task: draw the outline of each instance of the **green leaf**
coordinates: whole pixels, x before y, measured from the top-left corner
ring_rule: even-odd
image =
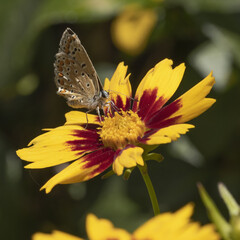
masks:
[[[225,220],[219,211],[215,204],[206,191],[202,185],[202,184],[199,183],[198,185],[198,189],[202,200],[204,204],[208,211],[209,215],[210,218],[217,228],[220,234],[223,238],[225,240],[231,240],[230,235],[231,231],[231,227],[229,223]]]
[[[236,201],[226,187],[223,183],[219,183],[218,186],[218,187],[220,194],[224,201],[229,211],[229,213],[231,217],[238,216],[240,212],[240,208]]]

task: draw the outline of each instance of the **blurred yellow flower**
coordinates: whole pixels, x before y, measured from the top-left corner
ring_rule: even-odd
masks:
[[[199,223],[190,221],[190,218],[193,213],[193,204],[189,204],[174,213],[167,212],[154,217],[141,226],[132,234],[129,233],[123,229],[115,228],[113,224],[108,220],[104,219],[99,219],[92,214],[88,214],[86,222],[86,226],[88,238],[90,240],[108,240],[112,239],[117,240],[220,240],[219,234],[215,232],[214,226],[210,224],[202,226]],[[47,234],[39,233],[34,234],[32,240],[80,240],[81,238],[74,237],[70,235],[56,231],[51,234]]]
[[[69,234],[59,231],[56,230],[54,231],[50,234],[40,233],[36,233],[32,236],[32,240],[84,240],[81,238],[79,238]]]
[[[112,39],[115,45],[122,51],[130,55],[137,55],[143,51],[147,44],[150,35],[157,21],[157,14],[154,9],[146,9],[139,7],[141,6],[133,5],[127,7],[113,22],[111,27],[111,31]]]

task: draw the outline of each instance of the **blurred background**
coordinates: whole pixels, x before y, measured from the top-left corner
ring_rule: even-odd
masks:
[[[148,162],[149,172],[158,197],[161,211],[174,211],[192,200],[196,204],[194,219],[204,223],[208,222],[206,211],[200,199],[196,186],[197,182],[202,182],[221,210],[228,218],[226,210],[217,190],[217,183],[223,181],[239,203],[240,200],[240,112],[240,1],[236,0],[221,1],[213,0],[143,0],[139,1],[97,0],[12,0],[6,1],[0,0],[0,104],[1,108],[0,143],[0,239],[28,240],[35,231],[47,232],[56,229],[83,237],[85,236],[85,216],[89,211],[100,217],[108,218],[117,226],[132,231],[142,223],[153,216],[151,205],[144,183],[136,168],[127,182],[120,177],[114,176],[102,181],[100,176],[84,183],[69,185],[59,185],[48,195],[38,189],[52,176],[57,172],[59,168],[53,168],[38,170],[27,170],[22,167],[26,164],[16,156],[15,151],[26,146],[31,139],[42,133],[41,128],[52,128],[64,124],[64,114],[70,110],[64,99],[56,95],[56,87],[54,83],[53,64],[61,36],[66,27],[70,27],[76,32],[87,51],[102,81],[107,77],[111,77],[118,63],[124,61],[131,73],[130,79],[134,90],[147,71],[162,59],[172,58],[175,66],[185,61],[187,67],[181,86],[173,97],[176,98],[197,83],[212,70],[217,81],[210,96],[216,98],[217,102],[210,110],[191,122],[197,127],[176,142],[166,145],[162,145],[156,150],[164,155],[165,159],[162,163]]]

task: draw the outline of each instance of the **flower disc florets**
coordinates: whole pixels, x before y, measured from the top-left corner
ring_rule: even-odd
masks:
[[[123,111],[119,113],[116,112],[114,116],[112,117],[109,116],[104,118],[100,132],[100,136],[103,143],[105,147],[110,147],[114,149],[120,149],[124,148],[127,144],[136,144],[138,141],[138,137],[142,137],[143,136],[146,129],[144,124],[141,120],[137,114],[130,110],[126,112]]]

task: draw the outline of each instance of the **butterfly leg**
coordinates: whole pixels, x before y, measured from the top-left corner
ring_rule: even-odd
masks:
[[[88,125],[88,115],[87,114],[93,111],[93,109],[89,109],[91,110],[86,111],[86,120],[87,122],[85,128],[86,129]]]
[[[87,124],[86,122],[85,129],[86,129],[88,125],[88,115],[87,114],[92,110],[90,110],[86,112],[86,118]]]
[[[120,110],[111,99],[109,102],[108,100],[108,103],[113,109],[114,110],[119,113]]]
[[[98,105],[96,109],[100,122],[102,122],[102,118],[100,113],[100,109]]]
[[[108,115],[110,112],[110,106],[109,102],[106,102],[105,106],[103,107],[102,108],[104,115],[104,116],[108,116]],[[104,107],[108,108],[107,109],[105,114],[105,112]],[[106,113],[107,113],[107,114],[106,115]]]

